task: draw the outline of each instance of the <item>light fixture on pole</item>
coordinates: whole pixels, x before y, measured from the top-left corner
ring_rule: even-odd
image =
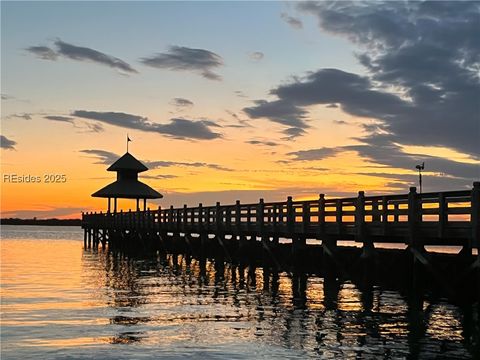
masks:
[[[416,165],[416,169],[418,170],[419,174],[419,181],[420,195],[422,192],[422,170],[424,170],[424,163],[423,161],[421,165]]]

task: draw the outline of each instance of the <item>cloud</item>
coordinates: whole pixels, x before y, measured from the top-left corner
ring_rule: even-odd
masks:
[[[307,124],[320,123],[326,120],[309,118],[309,107],[321,104],[331,108],[333,103],[344,112],[360,119],[363,135],[354,139],[361,144],[345,146],[330,150],[323,148],[308,150],[290,154],[299,160],[335,154],[341,151],[355,151],[360,156],[383,166],[409,169],[421,159],[427,160],[433,171],[447,174],[453,178],[471,180],[479,177],[480,165],[452,161],[446,158],[403,153],[402,146],[428,146],[449,148],[470,156],[474,160],[480,160],[480,128],[478,98],[480,87],[478,72],[480,65],[480,43],[478,39],[478,19],[480,15],[480,7],[470,2],[387,2],[377,3],[343,2],[310,2],[297,5],[299,9],[317,17],[321,30],[345,37],[361,49],[356,58],[367,70],[365,76],[336,69],[320,69],[310,72],[271,89],[269,94],[275,97],[269,100],[255,100],[254,105],[243,109],[251,118],[264,118],[290,127],[283,132],[298,132],[297,137],[309,130]]]
[[[343,110],[358,116],[368,116],[381,120],[385,130],[394,135],[400,144],[442,146],[455,149],[479,158],[480,152],[479,139],[480,133],[478,98],[480,87],[478,72],[480,64],[480,42],[478,38],[478,21],[480,14],[480,8],[476,2],[387,2],[370,3],[348,2],[312,2],[297,4],[298,9],[315,16],[322,30],[348,39],[362,49],[357,55],[358,61],[369,71],[369,77],[363,79],[366,94],[356,99],[337,97]],[[349,89],[362,79],[354,77],[340,79]],[[371,102],[374,98],[380,99],[382,95],[386,99],[385,107]],[[395,94],[389,94],[386,89],[395,89]],[[287,86],[283,94],[289,99]],[[326,88],[328,84],[317,84],[322,88]],[[294,84],[292,90],[298,89],[298,84]]]
[[[7,94],[1,94],[1,100],[11,100],[16,98]]]
[[[281,13],[281,18],[294,29],[301,29],[303,28],[303,24],[302,21],[285,13]]]
[[[68,116],[58,115],[47,115],[49,116],[44,116],[44,119],[51,120],[51,121],[67,123],[71,124],[72,126],[76,128],[84,129],[86,130],[82,132],[98,133],[104,131],[102,124],[96,123],[92,123],[85,121],[81,122],[72,117]]]
[[[140,176],[143,180],[144,179],[161,180],[178,178],[178,176],[177,175],[165,174],[152,175],[140,174]]]
[[[74,118],[65,116],[51,115],[47,116],[44,116],[44,118],[50,120],[54,121],[63,122],[73,123]]]
[[[260,140],[248,140],[250,141],[246,141],[246,143],[254,145],[260,145],[272,147],[278,146],[279,144],[272,141]]]
[[[263,59],[264,57],[264,53],[259,51],[256,51],[249,54],[250,59],[254,60],[255,61],[259,61]]]
[[[46,46],[33,46],[26,48],[26,50],[37,56],[39,58],[45,60],[50,60],[54,61],[58,59],[58,54],[52,49]]]
[[[330,108],[336,108],[340,107],[336,104],[334,103],[330,103],[332,104],[329,104],[325,107]]]
[[[158,53],[152,56],[143,58],[140,61],[145,65],[156,68],[177,71],[191,71],[198,72],[205,78],[211,80],[221,80],[221,76],[213,72],[212,70],[224,65],[222,57],[215,53],[207,50],[176,46],[170,46],[167,52],[163,53]]]
[[[82,47],[64,42],[59,39],[54,42],[56,49],[54,49],[44,46],[33,46],[26,49],[28,51],[34,54],[41,59],[54,61],[61,57],[63,57],[79,61],[87,61],[110,67],[125,73],[137,73],[137,71],[124,61],[115,57],[87,47]]]
[[[150,169],[156,169],[168,167],[183,167],[204,168],[208,168],[223,171],[233,171],[232,169],[216,164],[207,163],[203,162],[183,162],[160,160],[152,161],[146,160],[142,162]],[[93,149],[87,149],[83,150],[80,150],[80,152],[90,155],[94,158],[98,160],[95,164],[111,165],[113,163],[121,157],[120,155],[107,151],[103,150]]]
[[[274,122],[290,127],[305,129],[309,127],[304,120],[307,112],[292,102],[281,99],[276,101],[256,100],[255,102],[255,106],[243,108],[243,111],[251,118],[266,118]]]
[[[101,125],[103,124],[95,123],[84,122],[83,124],[85,125],[88,131],[87,132],[99,133],[105,131],[103,126]]]
[[[294,156],[293,160],[304,161],[316,160],[320,160],[335,156],[338,152],[342,151],[342,148],[334,148],[322,147],[322,148],[306,150],[302,150],[294,152],[287,153],[288,156]]]
[[[297,127],[289,127],[291,128],[287,128],[282,131],[283,134],[288,135],[282,139],[284,140],[293,140],[298,137],[303,136],[306,132],[303,128]]]
[[[171,102],[174,106],[181,108],[187,107],[191,107],[195,104],[193,102],[187,99],[183,98],[180,98],[176,97],[178,98],[173,98]]]
[[[11,150],[15,150],[15,145],[18,143],[14,141],[9,139],[3,135],[0,135],[0,146],[2,149]]]
[[[102,112],[79,110],[74,110],[71,115],[77,117],[94,120],[113,125],[126,128],[158,133],[164,135],[178,139],[209,140],[220,138],[223,136],[219,133],[213,132],[209,127],[218,127],[215,122],[208,120],[201,120],[197,121],[180,118],[176,118],[170,119],[170,123],[166,124],[160,124],[151,122],[148,118],[121,112]]]
[[[120,158],[120,156],[114,153],[108,151],[93,149],[86,149],[84,150],[80,150],[81,153],[85,153],[86,154],[91,155],[98,160],[95,164],[99,164],[110,165]]]
[[[289,156],[293,157],[292,161],[312,161],[321,160],[345,152],[353,151],[363,158],[375,164],[381,165],[390,168],[395,168],[415,171],[415,165],[424,162],[426,167],[425,171],[452,178],[463,181],[463,185],[468,185],[480,178],[480,162],[475,163],[455,161],[437,156],[404,152],[401,147],[397,144],[394,136],[387,134],[377,134],[355,139],[361,143],[357,145],[348,145],[330,148],[326,147],[315,149],[304,150],[288,153]]]

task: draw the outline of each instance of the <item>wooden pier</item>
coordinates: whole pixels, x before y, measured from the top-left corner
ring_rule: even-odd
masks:
[[[471,294],[480,300],[480,182],[475,182],[471,190],[419,194],[413,186],[408,194],[399,195],[367,196],[361,190],[355,198],[327,199],[323,193],[315,200],[295,201],[290,197],[284,202],[265,203],[261,198],[257,204],[242,204],[238,201],[232,205],[205,206],[172,208],[141,211],[86,213],[81,214],[85,248],[107,247],[129,253],[155,254],[159,251],[195,257],[199,259],[211,258],[243,264],[254,264],[280,271],[290,268],[297,272],[320,267],[321,276],[336,278],[342,274],[350,278],[361,276],[363,279],[386,278],[398,284],[408,277],[416,283],[419,278],[426,279],[422,274],[429,274],[428,282],[432,279],[444,288],[448,296]],[[458,254],[437,254],[426,251],[425,247],[430,245],[462,247]],[[375,247],[382,243],[404,244],[405,250],[388,250]],[[359,248],[338,246],[338,240],[352,240],[359,244]],[[321,240],[321,244],[307,244],[307,239]],[[362,263],[359,271],[357,263]]]
[[[89,247],[121,240],[123,234],[157,237],[168,236],[188,236],[195,234],[201,237],[212,233],[217,238],[233,237],[241,242],[247,238],[273,244],[277,244],[280,238],[291,239],[294,250],[304,248],[306,244],[306,239],[316,239],[323,240],[323,246],[335,246],[336,240],[352,240],[362,243],[365,252],[372,250],[375,243],[403,243],[414,249],[421,249],[426,245],[461,246],[464,253],[472,254],[472,249],[478,249],[480,240],[480,182],[475,182],[472,190],[454,191],[418,194],[415,187],[410,188],[410,193],[401,195],[367,196],[361,190],[356,198],[327,199],[324,194],[320,194],[317,200],[295,201],[290,197],[284,202],[265,203],[262,198],[257,204],[242,204],[238,201],[232,205],[203,206],[174,208],[141,211],[86,213],[82,213],[82,227],[85,231],[85,246]]]

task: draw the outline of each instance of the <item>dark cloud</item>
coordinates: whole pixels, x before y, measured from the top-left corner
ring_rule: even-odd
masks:
[[[297,137],[302,136],[307,132],[302,128],[296,127],[292,127],[290,128],[286,128],[281,132],[287,136],[282,139],[286,140],[293,140]]]
[[[270,94],[276,96],[271,100],[257,100],[254,105],[243,110],[252,118],[265,118],[304,132],[308,129],[307,124],[309,107],[315,105],[339,106],[344,112],[362,119],[363,136],[353,139],[361,144],[330,148],[323,148],[301,151],[289,154],[298,160],[311,160],[324,158],[345,151],[353,151],[374,164],[392,168],[412,169],[418,162],[425,161],[431,172],[446,174],[455,183],[463,181],[468,183],[480,177],[480,164],[456,161],[438,156],[405,153],[402,148],[407,145],[442,147],[453,149],[470,156],[472,160],[480,160],[480,107],[479,103],[480,83],[478,73],[480,66],[480,41],[478,35],[480,6],[473,2],[384,2],[378,3],[348,2],[299,3],[298,8],[317,17],[322,30],[344,37],[358,45],[361,50],[357,55],[358,60],[368,70],[365,76],[334,69],[319,69],[271,89]]]
[[[1,100],[11,100],[16,98],[7,94],[1,94]]]
[[[263,59],[264,57],[264,53],[259,51],[257,51],[250,53],[249,56],[252,60],[257,61],[259,61]]]
[[[220,133],[213,132],[210,128],[218,125],[210,120],[202,120],[198,121],[178,118],[172,118],[168,124],[160,124],[151,122],[147,118],[136,115],[118,112],[101,112],[80,110],[72,111],[72,116],[99,121],[112,125],[149,132],[153,132],[157,133],[178,139],[209,140],[223,137]]]
[[[47,116],[44,116],[44,118],[50,120],[54,121],[63,122],[73,123],[74,118],[65,116],[51,115]]]
[[[57,39],[54,43],[56,50],[45,46],[33,46],[26,49],[28,51],[34,54],[41,59],[56,61],[60,56],[79,61],[88,61],[113,68],[125,73],[137,73],[137,71],[124,61],[120,59],[93,49],[85,47],[82,47],[67,43]]]
[[[45,60],[50,60],[54,61],[58,58],[58,54],[52,49],[46,46],[31,46],[33,47],[28,47],[26,50],[37,56],[39,58]]]
[[[386,94],[387,89],[396,89],[398,101],[387,99],[386,107],[392,106],[390,112],[369,103],[369,96],[361,98],[355,103],[343,99],[339,102],[343,109],[352,114],[370,116],[382,121],[386,130],[396,136],[396,141],[403,144],[444,146],[479,157],[480,149],[478,139],[480,135],[479,104],[480,84],[478,74],[480,63],[480,41],[478,36],[480,7],[477,2],[444,1],[440,2],[386,2],[369,3],[349,2],[312,2],[299,4],[298,8],[317,17],[321,30],[345,37],[365,50],[357,55],[360,62],[370,72],[370,80],[365,85],[367,92],[377,88],[379,92]],[[342,79],[351,87],[356,80]]]
[[[423,173],[422,176],[423,192],[429,192],[442,191],[449,188],[462,189],[471,189],[472,185],[469,179],[446,176],[427,173]],[[418,186],[418,174],[413,172],[410,174],[397,174],[377,172],[359,173],[355,175],[369,176],[388,179],[384,186],[388,188],[393,188],[399,191],[406,191],[411,186]]]
[[[250,141],[246,141],[246,143],[254,145],[261,145],[265,146],[274,147],[280,145],[277,143],[272,141],[260,140],[248,140]]]
[[[397,143],[394,136],[386,134],[369,135],[363,138],[357,138],[361,143],[357,145],[349,145],[330,148],[326,147],[315,149],[304,150],[290,153],[288,155],[293,157],[293,161],[311,161],[320,160],[331,157],[343,152],[354,151],[360,156],[375,164],[384,166],[388,168],[396,168],[415,171],[415,166],[420,163],[425,162],[425,171],[462,181],[464,185],[468,185],[480,178],[480,163],[462,162],[431,155],[406,153]]]
[[[163,160],[155,161],[150,161],[146,160],[142,162],[150,169],[156,169],[168,167],[183,167],[204,168],[208,168],[223,171],[233,171],[232,169],[216,164],[207,163],[203,162],[187,162],[167,161]],[[80,152],[90,155],[94,158],[98,160],[95,164],[110,165],[120,158],[120,155],[107,151],[95,149],[87,149],[83,150],[80,150]],[[165,175],[157,175],[160,176],[167,176]]]
[[[338,152],[342,151],[342,148],[333,148],[324,147],[317,149],[303,150],[289,153],[286,155],[294,157],[293,160],[305,161],[316,160],[320,160],[335,156]]]
[[[140,61],[144,64],[151,67],[176,71],[191,71],[198,72],[205,78],[211,80],[221,80],[221,76],[213,72],[212,70],[217,68],[223,66],[224,62],[221,56],[213,52],[202,49],[196,49],[178,46],[170,46],[167,53],[159,53],[149,57],[143,58]]]
[[[45,119],[57,122],[70,123],[73,127],[85,130],[80,132],[100,133],[104,131],[102,124],[96,123],[92,123],[85,121],[81,122],[72,117],[68,116],[58,115],[47,115],[49,116],[44,116],[44,120]]]
[[[292,102],[281,99],[273,101],[259,100],[255,101],[255,106],[244,108],[243,111],[252,118],[266,118],[274,122],[290,127],[304,129],[309,127],[304,120],[307,113],[308,112]]]
[[[99,164],[110,165],[120,158],[120,156],[114,153],[108,151],[93,149],[86,149],[84,150],[80,150],[81,153],[86,153],[84,154],[92,155],[95,159],[99,160],[94,164]]]
[[[281,18],[293,28],[297,29],[301,29],[303,28],[303,24],[302,21],[285,13],[281,13]]]
[[[0,147],[3,149],[11,150],[15,150],[15,145],[18,144],[14,141],[9,139],[3,135],[0,135]]]
[[[182,108],[183,107],[191,107],[195,104],[193,102],[187,99],[183,98],[180,98],[176,97],[178,98],[173,98],[171,102],[174,106]]]

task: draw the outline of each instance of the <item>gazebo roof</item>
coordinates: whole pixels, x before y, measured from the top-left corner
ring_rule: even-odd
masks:
[[[147,185],[137,180],[129,179],[123,180],[118,180],[112,183],[97,191],[91,195],[92,197],[113,198],[147,199],[163,198],[163,195],[158,192]]]
[[[148,168],[133,156],[129,153],[127,152],[110,166],[107,170],[108,171],[113,171],[132,170],[136,172],[143,172],[148,170]]]

